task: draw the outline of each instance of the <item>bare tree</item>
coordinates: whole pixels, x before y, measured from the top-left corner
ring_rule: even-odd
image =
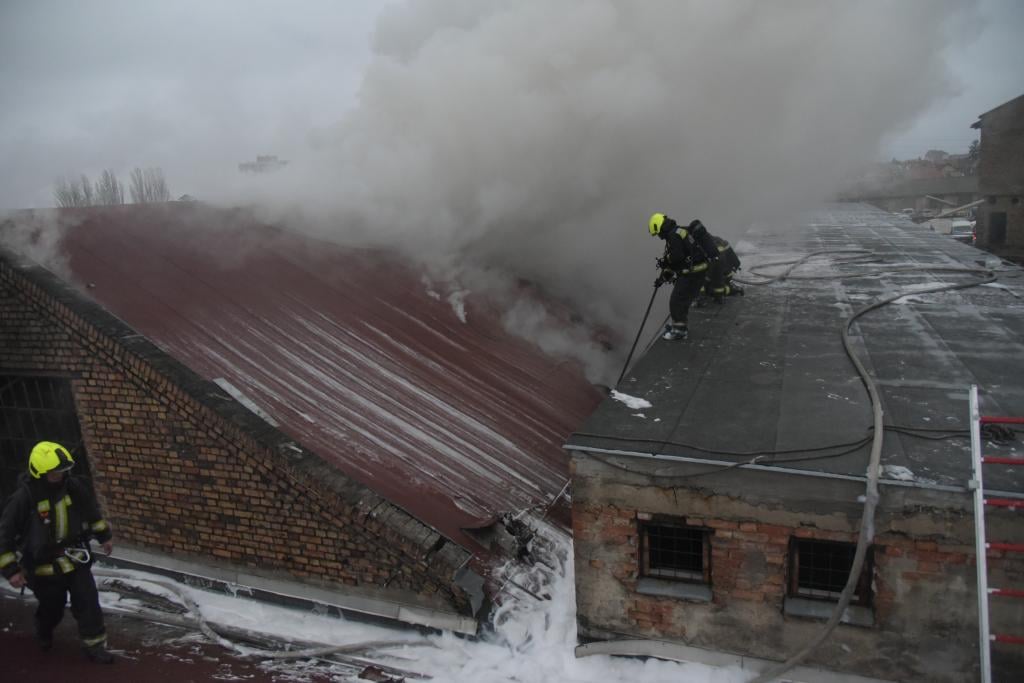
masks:
[[[143,169],[136,167],[130,174],[130,192],[133,203],[140,203],[163,202],[169,201],[171,196],[161,168],[151,168]]]
[[[65,177],[60,177],[55,181],[53,193],[56,204],[60,207],[70,207],[75,205],[71,185]]]
[[[162,169],[156,168],[151,168],[146,170],[146,182],[150,197],[150,201],[155,202],[165,202],[169,201],[171,197]]]
[[[94,205],[94,195],[92,182],[87,175],[83,174],[80,177],[80,189],[82,197],[82,206],[90,206]]]
[[[100,180],[96,181],[95,192],[95,202],[99,205],[121,205],[125,203],[123,186],[116,176],[113,170],[107,169],[102,172]]]
[[[87,206],[91,204],[92,194],[92,186],[87,176],[82,175],[80,180],[68,180],[65,176],[55,180],[54,195],[57,205],[61,207],[76,207]]]
[[[130,172],[130,183],[129,187],[131,199],[133,203],[144,203],[146,200],[144,174],[142,169],[137,167]]]

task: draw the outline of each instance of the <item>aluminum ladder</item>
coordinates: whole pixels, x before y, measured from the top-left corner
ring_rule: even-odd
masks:
[[[1024,500],[1003,498],[985,498],[982,465],[1024,466],[1024,458],[982,456],[981,427],[987,424],[1024,424],[1024,417],[1003,417],[981,416],[979,407],[977,386],[972,385],[970,392],[971,443],[972,451],[972,477],[968,487],[973,489],[976,545],[976,562],[978,593],[981,676],[982,683],[991,683],[991,642],[1000,642],[1024,645],[1024,637],[1006,634],[994,634],[990,632],[989,613],[989,601],[992,596],[1024,598],[1024,590],[1004,588],[993,588],[988,586],[988,550],[994,550],[1005,552],[1024,553],[1024,544],[989,542],[986,537],[985,526],[985,506],[1013,510],[1024,509]]]

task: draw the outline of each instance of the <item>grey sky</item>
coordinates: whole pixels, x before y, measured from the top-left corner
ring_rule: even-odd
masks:
[[[735,240],[750,224],[818,203],[867,162],[893,156],[916,157],[933,147],[965,151],[976,115],[1024,92],[1023,4],[1017,0],[515,0],[178,1],[174,2],[5,0],[0,6],[0,209],[51,205],[54,178],[112,168],[125,180],[132,166],[162,166],[173,196],[187,193],[216,203],[256,205],[268,215],[338,242],[403,246],[439,279],[477,290],[526,278],[573,304],[590,320],[629,330],[649,289],[658,244],[647,235],[645,218],[657,209],[686,222],[699,217],[716,233]],[[260,177],[240,175],[236,164],[260,154],[277,154],[292,161],[283,172]],[[508,301],[509,326],[543,339],[535,312]]]
[[[105,167],[117,169],[124,179],[132,166],[163,166],[173,192],[198,194],[213,175],[235,172],[237,163],[268,152],[287,157],[301,148],[310,130],[336,122],[351,104],[368,57],[372,27],[382,3],[371,0],[281,2],[184,0],[176,2],[7,0],[0,4],[0,92],[4,93],[0,116],[0,209],[52,205],[50,189],[56,176],[84,172],[94,176]]]
[[[956,82],[955,92],[925,112],[909,130],[894,135],[885,147],[888,155],[903,159],[921,156],[929,149],[943,149],[952,153],[965,152],[978,133],[969,127],[981,113],[1024,93],[1024,3],[1019,0],[981,0],[977,21],[954,24],[944,51]]]
[[[337,122],[350,107],[369,58],[374,23],[386,3],[373,0],[279,2],[186,0],[174,2],[7,0],[0,5],[0,185],[0,209],[50,205],[53,179],[62,174],[90,173],[112,166],[124,175],[134,165],[162,165],[175,193],[198,193],[215,175],[234,172],[234,164],[261,153],[300,154],[311,132]],[[944,48],[960,91],[932,107],[910,130],[891,135],[879,156],[916,157],[932,146],[962,152],[974,136],[968,126],[980,112],[1024,92],[1024,4],[1015,0],[981,0],[979,16],[953,28]]]

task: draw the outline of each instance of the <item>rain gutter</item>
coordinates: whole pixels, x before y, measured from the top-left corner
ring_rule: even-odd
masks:
[[[669,461],[714,466],[731,469],[744,469],[792,475],[865,483],[867,476],[853,475],[771,465],[764,465],[753,463],[738,463],[733,461],[624,450],[572,445],[564,445],[565,450],[615,456],[623,456],[658,461]],[[891,479],[879,479],[878,484],[887,486],[911,488],[952,493],[970,494],[968,487]],[[1017,492],[989,490],[992,496],[1017,499],[1024,499],[1024,492]]]

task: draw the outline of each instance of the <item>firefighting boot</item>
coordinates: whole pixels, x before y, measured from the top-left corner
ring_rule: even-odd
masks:
[[[111,664],[115,662],[115,658],[105,647],[105,643],[101,642],[93,645],[83,647],[84,654],[91,662],[102,664]]]
[[[688,331],[686,323],[672,323],[665,326],[665,331],[662,336],[663,339],[671,341],[684,340],[688,337]]]

